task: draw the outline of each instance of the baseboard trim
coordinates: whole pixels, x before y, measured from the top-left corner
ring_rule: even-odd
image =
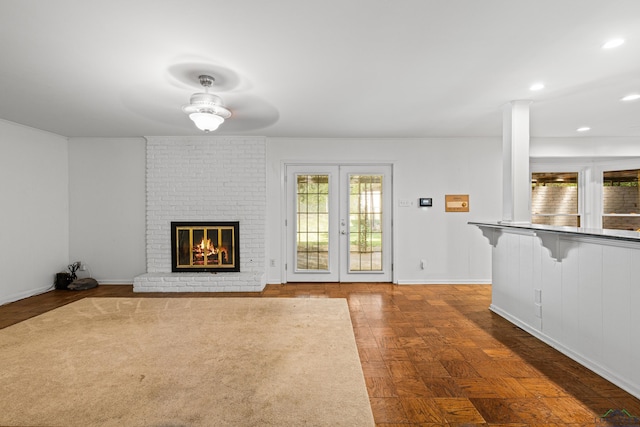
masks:
[[[491,279],[475,279],[471,280],[467,279],[459,280],[443,279],[437,280],[433,280],[398,280],[396,283],[400,285],[429,285],[436,284],[459,285],[491,285]]]
[[[33,289],[10,295],[0,298],[0,305],[6,304],[30,297],[44,293],[54,289],[52,285],[50,286]]]

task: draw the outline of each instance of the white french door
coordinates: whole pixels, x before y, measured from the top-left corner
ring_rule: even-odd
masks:
[[[391,257],[391,165],[286,165],[286,254],[286,282],[392,282]]]

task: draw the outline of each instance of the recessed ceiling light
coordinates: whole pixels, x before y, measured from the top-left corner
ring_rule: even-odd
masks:
[[[613,39],[609,40],[602,45],[602,49],[612,49],[618,47],[623,44],[625,40],[621,38],[615,38],[617,39]]]
[[[546,86],[543,83],[539,82],[537,83],[533,83],[535,84],[531,85],[529,89],[532,91],[537,91],[542,89]]]
[[[621,101],[631,101],[635,100],[640,99],[640,94],[630,94],[626,96],[622,98],[621,97]]]
[[[584,126],[586,127],[581,127],[576,129],[577,132],[585,132],[590,130],[592,128]]]

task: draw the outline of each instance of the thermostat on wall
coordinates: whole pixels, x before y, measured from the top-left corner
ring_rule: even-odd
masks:
[[[424,207],[431,207],[432,205],[432,198],[419,198],[419,206]]]

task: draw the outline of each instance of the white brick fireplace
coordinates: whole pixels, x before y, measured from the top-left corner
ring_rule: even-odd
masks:
[[[266,139],[261,137],[238,138],[234,137],[148,137],[146,152],[146,253],[147,273],[134,278],[134,292],[198,292],[261,291],[266,283],[265,251],[266,197]],[[240,249],[240,272],[171,273],[171,244],[170,230],[172,221],[239,221]]]

